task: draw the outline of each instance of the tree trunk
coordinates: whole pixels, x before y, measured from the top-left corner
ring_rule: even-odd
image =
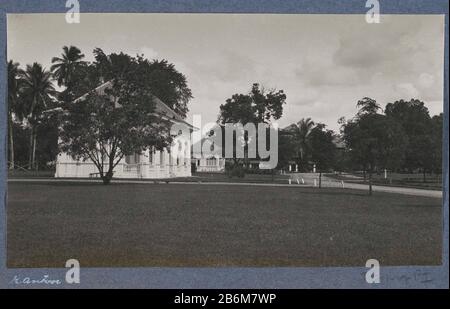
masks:
[[[369,174],[369,195],[372,195],[372,172],[370,169]]]
[[[111,182],[112,177],[108,175],[108,172],[106,175],[102,177],[103,184],[106,185],[110,184]]]
[[[110,169],[109,169],[107,173],[103,175],[101,175],[102,180],[104,185],[106,185],[110,184],[112,179],[113,173]]]
[[[322,180],[322,173],[320,170],[319,175],[319,188],[321,188]]]
[[[366,181],[366,171],[364,168],[363,173],[363,179],[365,183]]]
[[[34,130],[33,126],[30,126],[30,132],[29,149],[29,154],[28,165],[28,169],[32,169],[33,151],[34,132],[33,134]]]
[[[33,142],[32,159],[32,165],[33,169],[36,169],[37,165],[36,164],[36,150],[37,136],[36,132],[34,132],[33,137]]]
[[[427,182],[426,181],[426,170],[427,169],[423,168],[423,183]]]
[[[108,164],[108,172],[107,170],[106,174],[102,175],[103,184],[106,185],[110,184],[111,181],[113,177],[114,164],[114,160],[110,160]],[[111,157],[114,157],[114,154],[112,154]]]
[[[10,147],[9,145],[10,160],[9,169],[12,170],[13,170],[15,166],[14,149],[14,145],[13,128],[12,115],[13,114],[9,113],[9,141]]]

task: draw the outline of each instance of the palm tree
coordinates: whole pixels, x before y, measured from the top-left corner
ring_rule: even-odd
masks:
[[[290,129],[292,135],[297,149],[297,156],[299,165],[302,170],[307,166],[310,153],[309,141],[309,137],[311,132],[315,125],[311,118],[302,118],[297,124],[293,124]]]
[[[60,57],[53,57],[52,62],[53,64],[50,69],[53,75],[57,82],[58,86],[62,86],[67,87],[63,93],[70,96],[76,77],[77,70],[79,70],[86,63],[82,59],[86,56],[81,53],[80,49],[74,46],[69,47],[65,46],[63,48],[63,52]]]
[[[28,167],[31,169],[35,167],[36,135],[36,128],[39,122],[39,119],[43,112],[53,101],[53,97],[56,93],[52,81],[52,76],[50,72],[46,70],[38,63],[33,63],[33,65],[27,65],[25,72],[23,74],[23,81],[24,85],[23,89],[24,107],[24,113],[26,116],[27,123],[30,129],[30,135],[29,162]]]
[[[10,60],[7,65],[8,75],[8,111],[9,139],[10,145],[9,149],[10,157],[9,169],[14,169],[15,156],[14,155],[14,147],[13,124],[13,115],[19,116],[20,112],[19,101],[19,94],[21,90],[22,82],[21,76],[23,72],[19,67],[19,63],[14,62]]]

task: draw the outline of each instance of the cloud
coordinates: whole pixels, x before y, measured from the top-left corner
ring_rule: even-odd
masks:
[[[320,97],[320,93],[318,90],[311,87],[301,87],[301,90],[299,90],[298,94],[293,97],[289,97],[289,101],[291,104],[305,106],[310,106],[314,104],[319,98]]]
[[[57,14],[30,14],[19,18],[13,14],[7,19],[8,33],[7,56],[23,64],[39,61],[48,68],[52,57],[61,53],[61,47],[69,44],[79,46],[87,56],[87,60],[91,60],[93,47],[101,47],[106,53],[122,51],[131,55],[142,53],[149,59],[161,57],[175,64],[176,68],[185,75],[195,97],[190,104],[191,113],[201,113],[207,121],[216,121],[220,104],[235,93],[249,92],[252,82],[259,82],[267,88],[275,87],[284,90],[287,96],[287,103],[279,126],[286,126],[304,117],[312,116],[314,120],[323,122],[333,129],[337,128],[336,120],[341,116],[352,117],[356,112],[356,102],[364,96],[372,97],[382,105],[400,99],[410,99],[414,97],[424,101],[431,111],[442,112],[443,102],[444,16],[432,15],[383,15],[381,24],[367,24],[363,15],[354,14],[348,15],[285,14],[281,15],[241,14],[100,14],[88,14],[76,30],[64,22],[64,17]],[[47,35],[45,40],[35,33]],[[77,36],[78,31],[88,35]]]
[[[256,74],[254,61],[251,57],[229,49],[225,49],[215,54],[211,53],[210,57],[201,60],[201,62],[193,63],[200,74],[206,74],[209,76],[209,80],[214,79],[224,82],[228,82],[244,78],[249,76],[253,76]]]
[[[426,73],[421,73],[419,77],[419,86],[422,88],[429,88],[433,86],[435,82],[435,79],[433,75]]]
[[[150,60],[156,59],[158,55],[158,52],[154,49],[150,47],[143,47],[139,50],[138,54],[144,54],[145,58],[146,58]]]
[[[384,16],[383,23],[377,24],[372,24],[362,23],[357,27],[348,28],[345,32],[340,33],[338,48],[333,56],[334,64],[343,66],[364,69],[368,69],[376,67],[380,67],[394,63],[404,63],[409,60],[404,56],[414,54],[421,49],[422,42],[418,38],[418,32],[423,27],[423,23],[421,19],[407,18],[401,18],[393,15],[391,16]]]
[[[420,94],[420,93],[416,87],[413,84],[409,83],[402,83],[398,84],[394,87],[396,92],[398,93],[400,97],[404,97],[403,98],[408,100],[414,98],[418,98]]]

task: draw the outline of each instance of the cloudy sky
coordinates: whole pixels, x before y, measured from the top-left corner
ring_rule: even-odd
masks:
[[[383,106],[398,99],[418,98],[426,102],[431,114],[443,112],[444,29],[444,16],[412,16],[398,15],[382,16],[380,24],[366,24],[364,15],[272,15],[212,14],[88,14],[81,14],[81,24],[66,24],[64,14],[36,14],[8,15],[8,58],[23,65],[38,61],[49,69],[52,56],[59,56],[64,45],[74,45],[80,48],[89,61],[93,60],[92,50],[98,46],[108,53],[121,51],[133,55],[142,53],[148,58],[166,59],[174,64],[178,70],[185,74],[195,97],[190,104],[190,114],[201,114],[204,122],[215,121],[221,104],[234,93],[247,93],[253,83],[257,82],[268,88],[283,89],[287,95],[283,118],[278,121],[282,128],[307,116],[326,124],[332,129],[338,130],[337,119],[342,116],[349,118],[355,114],[357,100],[365,96],[373,97]]]

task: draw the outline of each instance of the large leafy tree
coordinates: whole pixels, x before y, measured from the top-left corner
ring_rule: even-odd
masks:
[[[100,50],[96,50],[96,62],[91,65],[97,69],[101,80],[110,80],[104,86],[102,91],[93,91],[84,97],[72,103],[67,105],[62,116],[60,138],[60,149],[78,160],[91,160],[96,166],[104,184],[109,184],[114,174],[114,169],[124,156],[140,152],[150,147],[161,149],[169,145],[172,140],[169,121],[154,113],[156,99],[152,81],[153,77],[150,64],[139,57],[134,57],[124,54],[112,54],[107,56]]]
[[[372,194],[372,174],[374,170],[387,168],[392,169],[400,165],[403,158],[404,148],[406,144],[406,137],[403,129],[400,124],[384,115],[377,113],[378,108],[367,111],[363,111],[359,110],[356,116],[352,119],[343,123],[341,130],[352,160],[354,163],[359,164],[362,169],[369,172],[369,194]]]
[[[149,77],[149,81],[153,90],[153,93],[176,112],[184,118],[186,117],[188,110],[188,102],[193,98],[191,90],[188,87],[186,77],[181,73],[176,70],[174,64],[170,63],[166,60],[156,60],[150,61],[142,57],[138,57],[138,61],[148,66]]]
[[[296,157],[297,152],[296,151],[295,143],[291,134],[288,130],[287,132],[288,127],[279,131],[278,139],[278,168],[282,169],[287,167],[292,159]]]
[[[376,114],[381,108],[381,106],[374,99],[367,97],[363,98],[357,102],[357,106],[359,109],[357,116],[361,116],[369,114]]]
[[[431,118],[428,110],[423,102],[418,100],[413,99],[409,101],[400,100],[386,105],[385,112],[387,116],[400,124],[403,128],[406,134],[408,141],[405,151],[405,159],[403,167],[412,172],[416,169],[421,169],[425,178],[426,171],[432,169],[433,155],[433,150],[437,147],[433,147],[433,127]]]
[[[36,128],[42,122],[43,111],[53,106],[56,93],[53,85],[51,73],[43,68],[41,64],[35,63],[31,65],[27,65],[26,69],[22,75],[23,85],[23,112],[25,116],[26,124],[28,127],[30,132],[29,143],[29,158],[28,167],[32,170],[35,166],[35,158],[36,148],[37,132]]]
[[[145,81],[152,90],[153,94],[160,99],[172,109],[185,119],[188,111],[188,103],[193,97],[192,92],[188,86],[185,75],[176,70],[174,64],[170,63],[166,60],[149,60],[139,55],[132,60],[138,64],[141,71],[145,71],[146,77]],[[123,53],[106,55],[100,48],[95,48],[94,53],[96,61],[93,65],[101,77],[100,79],[104,81],[115,79],[119,79],[129,72],[131,60],[129,56]]]
[[[221,125],[228,123],[245,125],[251,123],[255,125],[255,127],[260,123],[270,124],[274,120],[278,120],[283,115],[283,106],[286,102],[286,95],[283,90],[272,89],[267,91],[261,87],[258,83],[254,83],[249,93],[245,94],[235,94],[226,100],[225,104],[220,105],[220,110],[218,118],[218,123]],[[249,140],[248,132],[245,132],[243,141],[245,158],[244,160],[247,160]],[[239,160],[234,158],[235,164],[239,164]]]
[[[249,93],[245,94],[235,94],[230,98],[226,100],[226,103],[220,106],[220,112],[218,122],[222,124],[229,123],[240,123],[244,125],[248,123],[269,123],[273,120],[278,120],[283,115],[283,106],[286,102],[286,96],[283,90],[272,89],[267,91],[257,83],[254,83]]]
[[[311,152],[311,160],[315,163],[316,167],[319,172],[319,188],[321,188],[322,178],[322,173],[330,169],[334,166],[336,157],[336,146],[334,142],[335,135],[332,130],[327,130],[325,124],[318,123],[311,131],[309,137],[309,141]]]

